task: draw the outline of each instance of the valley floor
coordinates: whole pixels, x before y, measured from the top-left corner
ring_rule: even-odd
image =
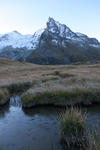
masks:
[[[82,87],[91,87],[95,88],[100,87],[100,63],[96,64],[89,64],[83,65],[85,64],[79,65],[38,65],[29,63],[17,62],[2,58],[0,58],[0,86],[4,85],[8,85],[12,83],[31,82],[35,83],[35,85],[40,87],[43,86],[48,86],[53,85],[51,86],[57,85],[57,89],[60,85],[63,88]]]
[[[0,58],[0,87],[9,85],[8,86],[15,83],[15,84],[19,84],[28,82],[32,83],[32,84],[31,88],[27,90],[27,93],[35,93],[35,95],[40,92],[41,93],[49,91],[70,91],[77,89],[80,89],[76,91],[79,93],[79,90],[88,91],[92,93],[94,91],[98,93],[100,93],[99,90],[100,92],[100,63],[96,64],[86,64],[66,65],[37,65],[29,63],[17,62],[2,58]],[[99,96],[98,94],[98,98],[99,100]]]

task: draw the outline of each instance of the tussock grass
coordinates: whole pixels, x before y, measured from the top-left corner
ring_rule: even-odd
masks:
[[[62,78],[65,78],[74,77],[75,75],[68,72],[55,71],[54,71],[53,75],[58,76]]]
[[[9,91],[5,88],[1,89],[0,90],[0,105],[2,105],[6,103],[9,99]]]
[[[62,78],[70,78],[76,76],[70,73],[61,73],[58,75]]]
[[[29,82],[26,82],[22,83],[14,83],[8,86],[8,90],[11,91],[9,92],[13,94],[14,92],[14,94],[21,93],[29,89],[32,85],[33,84]]]
[[[99,150],[100,148],[100,144],[95,138],[93,134],[91,135],[87,129],[86,124],[86,113],[82,113],[82,111],[76,108],[71,108],[66,111],[66,112],[61,115],[60,123],[61,129],[61,134],[63,145],[64,145],[66,149],[75,150]]]
[[[52,91],[51,89],[47,89],[41,90],[43,91],[37,90],[35,92],[35,88],[34,90],[30,92],[28,91],[22,94],[21,98],[23,105],[26,105],[26,108],[28,104],[32,104],[33,102],[33,105],[46,105],[46,104],[50,105],[53,104],[51,105],[65,106],[69,105],[71,106],[79,104],[87,105],[91,105],[93,103],[100,102],[100,89],[86,89],[78,88],[74,88],[70,90],[65,90],[61,89],[57,90],[52,88]]]
[[[86,150],[85,147],[88,147],[88,143],[87,145],[88,142],[86,137],[84,136],[85,134],[84,135],[86,128],[85,120],[85,116],[84,113],[83,115],[81,111],[75,108],[70,108],[72,109],[68,109],[62,116],[60,121],[61,123],[61,133],[62,139],[65,143],[65,146],[69,148],[70,149],[80,150],[83,149],[81,150]]]
[[[32,94],[27,92],[28,93],[24,93],[21,97],[22,104],[25,105],[30,104],[34,102],[33,97],[33,95]]]
[[[20,94],[24,92],[30,88],[34,85],[35,85],[35,81],[34,83],[32,82],[21,82],[23,83],[19,82],[21,83],[14,83],[7,85],[1,86],[1,89],[7,89],[8,90],[10,94]]]
[[[7,94],[8,96],[8,90],[6,89],[0,89],[0,100],[4,99]]]
[[[63,114],[61,118],[61,132],[63,136],[67,135],[69,137],[74,138],[72,137],[77,137],[77,135],[80,139],[80,136],[83,136],[84,131],[86,127],[85,124],[85,115],[82,114],[81,110],[79,110],[75,108],[70,108],[72,109],[68,109],[66,112],[66,113]]]

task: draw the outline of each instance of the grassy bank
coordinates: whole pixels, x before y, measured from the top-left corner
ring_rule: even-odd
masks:
[[[13,94],[18,94],[19,95],[26,91],[27,90],[34,85],[32,84],[34,83],[27,82],[23,82],[25,83],[15,83],[17,84],[14,83],[9,85],[5,85],[0,87],[0,105],[2,105],[6,104],[9,100],[10,96],[15,95]]]
[[[23,83],[15,83],[11,84],[8,86],[3,86],[5,87],[9,90],[10,94],[19,94],[24,92],[30,88],[31,86],[32,88],[33,83],[29,82],[25,82]]]
[[[0,106],[6,104],[9,100],[9,95],[10,97],[9,92],[7,88],[2,88],[4,89],[0,89]]]
[[[23,94],[22,94],[21,98],[23,106],[26,107],[34,106],[39,105],[49,105],[62,106],[81,105],[92,105],[94,103],[100,103],[100,89],[84,89],[74,88],[70,90],[65,90],[61,89],[57,90],[53,89],[52,90],[48,89],[49,90],[45,89],[41,91],[40,89],[36,90],[30,90],[28,91]]]
[[[10,95],[17,94],[19,95],[26,91],[35,85],[35,81],[34,83],[30,82],[21,82],[17,83],[13,83],[8,85],[4,85],[0,87],[2,89],[7,89],[8,90]]]

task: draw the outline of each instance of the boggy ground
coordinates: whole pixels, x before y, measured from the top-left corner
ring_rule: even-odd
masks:
[[[6,87],[7,88],[9,92],[15,92],[16,94],[16,91],[20,92],[20,91],[25,88],[25,93],[22,94],[22,100],[23,106],[28,107],[26,106],[30,107],[34,105],[45,104],[66,105],[73,105],[79,103],[87,104],[89,105],[93,102],[100,102],[100,63],[94,64],[81,64],[61,65],[38,65],[29,63],[17,62],[9,60],[4,58],[0,58],[0,84],[1,88]]]

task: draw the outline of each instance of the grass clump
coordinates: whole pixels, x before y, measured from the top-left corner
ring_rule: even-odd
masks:
[[[8,89],[11,94],[14,94],[15,92],[15,94],[24,92],[25,90],[29,89],[32,85],[33,84],[29,82],[26,82],[22,83],[14,83],[8,86]]]
[[[5,88],[1,89],[0,90],[0,105],[2,105],[6,103],[9,99],[9,91]]]
[[[26,92],[28,93],[24,93],[21,97],[21,100],[23,105],[26,105],[30,104],[34,102],[33,99],[33,94]]]
[[[71,147],[74,148],[72,147],[77,147],[77,150],[79,150],[84,147],[85,147],[89,146],[85,144],[87,144],[86,137],[84,135],[86,129],[85,120],[85,114],[81,114],[83,113],[79,110],[75,108],[76,109],[72,108],[70,110],[69,108],[66,112],[66,113],[63,114],[61,118],[61,134],[63,139],[66,144],[67,147],[71,149]]]
[[[32,103],[34,103],[36,105],[65,105],[71,100],[69,99],[70,95],[69,97],[70,94],[66,92],[61,90],[56,91],[52,91],[44,90],[46,91],[38,92],[40,91],[33,93],[28,93],[30,92],[24,93],[21,97],[22,103],[26,105]]]
[[[62,78],[67,78],[74,77],[74,75],[69,73],[63,73],[63,72],[58,75]]]
[[[56,71],[53,73],[53,75],[58,76],[62,78],[66,78],[73,77],[75,75],[73,74],[68,73],[64,72]]]
[[[60,123],[61,131],[62,143],[65,148],[65,149],[72,150],[99,150],[100,148],[100,144],[93,133],[91,135],[89,132],[86,125],[86,113],[82,113],[82,111],[76,108],[71,108],[66,111],[66,112],[61,115]]]
[[[89,89],[83,89],[75,88],[71,90],[56,90],[54,89],[50,90],[46,89],[42,91],[37,90],[39,91],[28,92],[24,93],[21,97],[22,99],[22,103],[26,105],[26,104],[30,104],[34,103],[34,105],[47,105],[45,104],[52,105],[50,104],[54,105],[59,106],[57,105],[61,106],[65,106],[69,105],[71,106],[79,104],[77,105],[85,104],[83,105],[88,105],[92,104],[92,103],[97,101],[100,102],[100,92],[99,90],[95,90],[93,91]]]
[[[77,137],[78,135],[78,137],[83,136],[83,135],[85,128],[85,115],[83,115],[81,111],[75,108],[76,109],[72,108],[68,110],[67,109],[66,113],[63,114],[61,118],[61,132],[63,136],[67,136],[66,135],[69,137],[73,139],[73,137]]]
[[[80,99],[82,94],[81,93],[81,92],[73,90],[69,91],[65,90],[60,89],[62,90],[45,90],[47,89],[44,90],[40,92],[41,91],[36,91],[32,93],[33,92],[28,92],[24,93],[21,97],[22,103],[26,105],[27,104],[33,103],[37,105],[42,105],[40,104],[45,105],[47,104],[50,105],[62,106],[73,105],[79,103],[80,103]]]
[[[9,93],[7,89],[5,87],[4,89],[0,89],[0,100],[4,99],[4,98],[9,96]]]

